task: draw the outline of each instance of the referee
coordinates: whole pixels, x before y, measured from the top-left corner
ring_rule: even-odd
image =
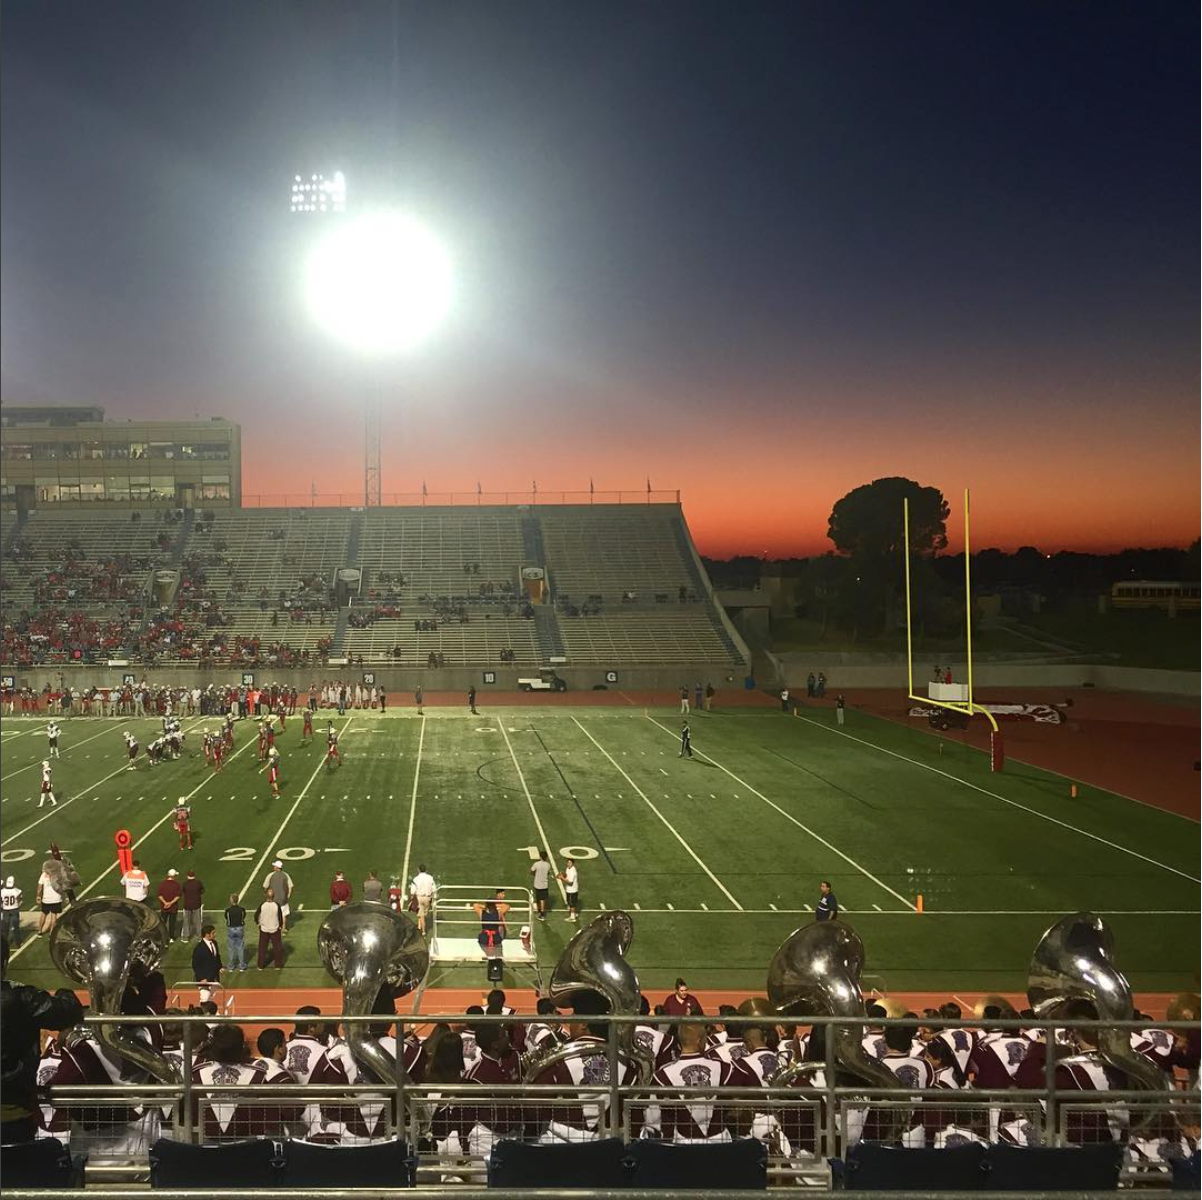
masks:
[[[837,899],[828,880],[823,880],[820,884],[820,897],[815,910],[815,921],[822,922],[837,919],[839,910]]]

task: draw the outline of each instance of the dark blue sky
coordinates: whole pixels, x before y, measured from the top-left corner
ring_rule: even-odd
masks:
[[[692,519],[711,549],[816,548],[834,498],[876,474],[908,473],[953,492],[966,481],[992,489],[1003,544],[1032,490],[1061,488],[1074,498],[1042,533],[1048,543],[1100,544],[1129,537],[1121,518],[1134,498],[1107,484],[1115,470],[1156,479],[1141,501],[1175,538],[1198,528],[1198,8],[1179,4],[434,3],[91,3],[6,0],[0,55],[0,209],[4,398],[103,402],[113,415],[222,413],[246,426],[247,491],[354,490],[359,479],[357,423],[331,449],[328,420],[370,383],[369,372],[315,332],[299,303],[299,264],[312,228],[288,217],[287,192],[294,171],[343,168],[355,201],[395,199],[444,237],[456,267],[453,319],[391,382],[399,397],[385,463],[385,490],[487,486],[638,486],[647,475],[684,490]],[[711,507],[735,483],[741,501]]]

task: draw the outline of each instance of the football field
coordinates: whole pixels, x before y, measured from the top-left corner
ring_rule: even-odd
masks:
[[[215,924],[231,893],[241,893],[252,910],[273,857],[283,858],[296,886],[286,967],[237,975],[237,986],[327,984],[314,939],[335,871],[344,870],[357,898],[366,872],[409,877],[423,861],[442,885],[528,886],[531,857],[544,846],[558,870],[568,855],[577,859],[585,914],[621,906],[635,918],[631,957],[646,987],[660,989],[682,973],[694,987],[763,988],[767,965],[780,941],[811,916],[821,878],[831,879],[844,914],[865,939],[869,983],[892,990],[1023,990],[1032,948],[1056,917],[1081,908],[1105,914],[1116,935],[1116,962],[1139,990],[1168,991],[1195,985],[1199,959],[1199,827],[1195,822],[1086,786],[1071,796],[1069,780],[1019,763],[994,776],[984,754],[849,709],[842,730],[829,709],[796,716],[755,708],[692,714],[694,759],[678,756],[679,714],[668,708],[544,707],[448,708],[335,715],[345,765],[325,766],[326,712],[318,713],[315,742],[302,746],[299,712],[277,739],[283,766],[281,797],[272,798],[250,720],[237,723],[233,757],[216,776],[200,754],[200,733],[213,719],[186,719],[189,734],[180,760],[126,770],[121,731],[134,728],[144,747],[159,721],[78,717],[64,722],[62,759],[53,764],[58,808],[37,810],[45,719],[12,718],[2,721],[2,858],[33,909],[38,872],[51,840],[69,854],[81,875],[80,898],[120,893],[113,834],[126,828],[154,887],[169,868],[197,870]],[[43,940],[31,938],[30,915],[11,970],[15,977],[46,986],[60,984]],[[552,914],[535,932],[545,973],[572,933],[558,889]],[[170,817],[181,795],[191,804],[195,849],[180,852]],[[163,968],[169,984],[190,978],[190,947],[175,943]],[[476,965],[439,974],[443,982],[480,982],[483,971]]]

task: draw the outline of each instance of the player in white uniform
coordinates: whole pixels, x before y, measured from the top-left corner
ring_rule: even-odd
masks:
[[[57,801],[53,793],[52,770],[48,760],[44,760],[42,764],[41,779],[41,793],[38,806],[40,810],[48,799],[52,806],[57,806]]]
[[[48,739],[48,757],[56,759],[61,758],[59,744],[61,731],[57,722],[51,722],[47,727],[46,731]]]

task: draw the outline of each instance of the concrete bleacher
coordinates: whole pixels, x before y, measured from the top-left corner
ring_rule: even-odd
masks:
[[[371,623],[361,628],[349,623],[341,647],[346,654],[366,662],[425,667],[431,653],[441,655],[446,666],[498,665],[502,650],[513,650],[513,664],[534,667],[540,660],[536,629],[518,613],[519,574],[523,561],[522,525],[516,510],[492,507],[467,509],[466,508],[376,509],[364,513],[356,565],[362,572],[362,586],[352,605],[352,615],[371,615]],[[438,628],[416,629],[420,621]]]
[[[96,616],[136,603],[140,609],[150,570],[167,562],[180,532],[177,524],[160,522],[155,512],[140,513],[136,522],[129,511],[109,512],[40,510],[29,515],[19,539],[28,552],[18,560],[5,556],[2,569],[5,606],[18,610],[34,607],[39,582],[55,593],[53,603]],[[96,594],[92,577],[101,565],[128,557],[129,562],[119,574],[125,599]],[[44,594],[42,604],[52,602]],[[6,523],[4,538],[10,530]]]
[[[445,666],[500,665],[502,650],[513,650],[512,665],[535,667],[542,661],[533,621],[483,612],[472,615],[468,623],[451,622],[442,624],[435,630],[416,630],[414,617],[379,618],[366,628],[347,627],[342,646],[344,653],[367,663],[389,663],[400,666],[426,666],[431,653],[442,655]]]
[[[701,606],[690,605],[670,608],[661,613],[653,610],[637,610],[610,612],[601,615],[561,618],[559,625],[569,664],[607,666],[612,664],[635,663],[649,666],[704,663],[728,665],[732,657],[706,609]]]
[[[639,606],[654,604],[657,594],[676,602],[682,589],[697,596],[695,580],[677,538],[676,525],[681,518],[678,507],[669,505],[602,505],[549,508],[538,513],[556,600],[579,604],[599,595],[606,606],[619,604],[630,594]]]
[[[629,663],[651,666],[698,663],[730,666],[740,658],[723,627],[692,549],[679,507],[671,505],[602,505],[552,508],[538,514],[564,650],[568,665],[603,665]]]
[[[364,513],[357,566],[363,571],[366,598],[388,597],[404,603],[418,603],[421,597],[479,597],[482,584],[516,583],[523,556],[522,532],[518,513],[512,509],[491,508],[471,509],[444,508],[380,509]]]
[[[143,650],[159,663],[201,659],[236,661],[294,651],[399,667],[511,666],[526,672],[562,658],[567,666],[734,666],[741,656],[713,599],[677,504],[638,505],[225,510],[165,519],[161,513],[50,508],[30,514],[16,539],[14,513],[5,512],[4,606],[14,612],[36,608],[34,589],[51,571],[63,574],[68,586],[52,599],[58,607],[118,620],[141,634]],[[121,596],[90,595],[87,581],[97,564],[123,557]],[[545,569],[547,607],[526,593],[521,571],[529,566]],[[160,567],[178,572],[178,587],[149,586]],[[74,572],[68,550],[79,554]]]

